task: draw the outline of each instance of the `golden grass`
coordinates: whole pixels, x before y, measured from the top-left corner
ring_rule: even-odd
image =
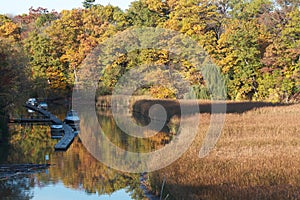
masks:
[[[226,119],[222,134],[215,148],[207,157],[200,159],[198,155],[204,137],[209,126],[210,118],[210,114],[201,114],[201,124],[198,130],[198,135],[189,149],[183,156],[171,165],[152,174],[150,179],[154,188],[158,191],[162,182],[164,177],[166,177],[166,191],[176,199],[300,199],[300,103],[295,105],[268,107],[259,108],[241,113],[230,113],[226,115]]]

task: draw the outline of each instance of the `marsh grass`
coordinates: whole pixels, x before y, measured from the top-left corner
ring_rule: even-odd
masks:
[[[152,173],[150,178],[153,189],[159,193],[164,177],[166,177],[165,193],[170,195],[175,199],[284,199],[300,199],[300,103],[295,105],[262,107],[239,113],[234,112],[227,114],[224,127],[222,133],[214,150],[207,156],[201,159],[198,156],[202,143],[208,129],[211,115],[207,113],[201,114],[201,123],[198,129],[198,133],[189,150],[179,159],[168,167]]]

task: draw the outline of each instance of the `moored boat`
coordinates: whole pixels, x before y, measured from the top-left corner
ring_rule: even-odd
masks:
[[[29,105],[36,106],[37,105],[37,101],[36,98],[29,98],[26,102],[26,104],[31,104]],[[28,113],[33,113],[36,111],[29,109],[28,108]]]
[[[38,104],[38,108],[43,108],[41,109],[47,110],[48,108],[48,104],[45,102],[41,102]]]
[[[65,123],[72,127],[73,131],[78,133],[80,125],[80,119],[77,112],[75,110],[71,110],[69,111],[68,111],[66,116],[64,120],[64,124]]]

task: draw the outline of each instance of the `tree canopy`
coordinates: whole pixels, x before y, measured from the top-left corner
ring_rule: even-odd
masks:
[[[241,0],[196,0],[192,1],[178,0],[139,0],[132,2],[129,8],[124,11],[112,5],[104,6],[96,4],[94,0],[85,0],[82,8],[67,10],[58,13],[54,11],[49,12],[46,8],[30,9],[28,14],[13,16],[0,15],[0,53],[1,59],[0,63],[1,71],[5,73],[0,78],[1,86],[1,104],[11,99],[12,91],[20,91],[20,81],[24,75],[33,85],[37,95],[44,96],[53,91],[59,91],[70,92],[77,80],[77,73],[86,57],[100,44],[118,33],[138,27],[154,27],[168,29],[176,31],[191,38],[201,45],[219,69],[226,82],[227,99],[239,100],[289,101],[292,96],[300,91],[300,6],[298,1],[294,0]],[[200,71],[188,61],[173,56],[168,52],[162,49],[145,49],[120,54],[102,69],[103,76],[101,77],[99,94],[111,94],[113,88],[123,74],[135,66],[167,65],[173,67],[180,64],[179,72],[185,79],[191,83],[199,98],[210,98],[210,92]],[[176,88],[168,88],[162,81],[162,85],[148,85],[141,89],[138,94],[150,94],[156,97],[173,98],[176,92]],[[160,79],[159,73],[153,75],[151,79]]]

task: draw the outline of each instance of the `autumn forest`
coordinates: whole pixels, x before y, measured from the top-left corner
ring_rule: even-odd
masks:
[[[300,90],[300,4],[298,0],[195,0],[191,1],[181,0],[140,0],[132,2],[129,8],[124,11],[112,5],[104,6],[96,4],[91,0],[85,0],[82,8],[58,12],[50,11],[45,8],[30,8],[28,13],[16,16],[6,15],[0,15],[0,68],[2,73],[0,77],[0,107],[3,108],[15,100],[22,90],[33,96],[46,97],[53,94],[69,94],[74,85],[74,80],[82,62],[91,51],[99,44],[116,34],[130,28],[139,27],[158,27],[177,31],[195,40],[202,46],[219,68],[226,84],[227,98],[231,100],[246,100],[280,102],[290,101]],[[144,63],[170,63],[168,51],[146,49],[141,51],[122,55],[106,67],[105,74],[100,94],[111,94],[114,84],[120,76],[133,66],[137,66]],[[200,73],[188,62],[183,62],[181,69],[183,75],[192,85],[198,98],[206,98],[208,92]],[[151,94],[158,97],[169,98],[175,97],[173,90],[154,85],[146,88],[141,92]]]

